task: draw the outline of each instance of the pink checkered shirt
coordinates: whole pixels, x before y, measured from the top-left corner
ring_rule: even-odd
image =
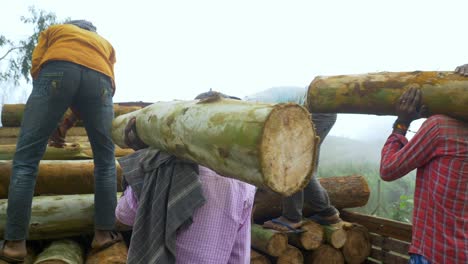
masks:
[[[193,217],[193,223],[185,229],[179,230],[176,240],[176,263],[183,264],[246,264],[250,262],[250,245],[251,215],[255,193],[255,187],[251,185],[237,180],[224,177],[205,167],[199,166],[200,179],[206,203],[195,211]],[[119,200],[116,210],[116,218],[125,225],[133,226],[138,205],[138,201],[131,188],[127,187],[123,195]]]
[[[391,134],[382,150],[381,171],[382,179],[390,181],[400,178],[412,170],[417,168],[417,173],[414,200],[412,242],[409,251],[423,256],[433,263],[468,263],[468,124],[456,120],[442,115],[436,115],[427,119],[409,143],[404,136],[397,134]]]

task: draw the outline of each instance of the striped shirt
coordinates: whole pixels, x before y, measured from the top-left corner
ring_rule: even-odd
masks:
[[[389,136],[383,148],[380,172],[382,180],[391,181],[399,178],[417,168],[416,184],[414,198],[412,243],[410,247],[410,253],[422,255],[432,263],[468,263],[468,124],[456,120],[446,116],[436,115],[427,119],[409,143],[404,136],[394,133]]]

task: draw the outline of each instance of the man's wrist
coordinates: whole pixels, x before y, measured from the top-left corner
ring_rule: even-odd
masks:
[[[394,122],[393,127],[393,133],[401,134],[402,135],[406,135],[406,133],[409,127],[409,123],[411,122],[406,122],[399,119],[398,119]]]

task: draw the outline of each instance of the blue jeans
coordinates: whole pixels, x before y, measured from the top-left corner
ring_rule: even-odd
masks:
[[[416,254],[410,254],[410,257],[409,264],[430,264],[430,263],[424,256]]]
[[[25,107],[21,128],[13,161],[12,174],[10,181],[8,198],[7,219],[5,235],[5,240],[23,240],[27,238],[31,212],[31,208],[39,163],[46,149],[49,136],[57,126],[68,107],[73,106],[79,111],[89,138],[94,156],[95,216],[95,228],[101,230],[114,230],[117,183],[116,184],[116,169],[114,153],[114,146],[111,136],[112,121],[114,116],[112,96],[113,92],[110,77],[90,69],[73,63],[61,61],[53,61],[43,66],[37,79],[33,81],[33,89]]]

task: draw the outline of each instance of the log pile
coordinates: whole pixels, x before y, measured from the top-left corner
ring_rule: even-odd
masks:
[[[259,226],[266,220],[279,216],[281,209],[281,195],[289,194],[301,188],[309,178],[313,166],[299,166],[294,170],[286,162],[276,169],[296,173],[296,178],[285,185],[275,183],[279,176],[261,165],[265,162],[279,162],[278,157],[286,158],[304,153],[302,162],[313,164],[315,157],[316,137],[310,130],[310,122],[305,122],[303,109],[288,105],[282,106],[287,109],[291,108],[297,117],[286,121],[281,116],[284,110],[274,110],[265,104],[249,114],[257,120],[249,123],[263,126],[243,128],[234,120],[230,129],[238,127],[231,133],[238,133],[247,129],[263,131],[256,136],[271,144],[288,137],[298,138],[306,135],[309,139],[301,148],[281,155],[269,149],[266,145],[256,153],[248,152],[249,144],[256,145],[254,138],[245,138],[241,146],[228,145],[230,140],[224,141],[220,139],[214,152],[217,156],[215,160],[234,170],[242,164],[250,166],[245,175],[256,185],[266,187],[258,190],[256,198],[251,237],[252,246],[251,263],[362,263],[368,255],[367,250],[369,246],[367,231],[357,224],[349,225],[346,229],[320,225],[311,221],[304,224],[302,228],[306,231],[300,234],[282,233],[265,229]],[[63,149],[48,149],[44,159],[51,159],[41,161],[38,174],[30,226],[28,256],[26,263],[125,263],[128,248],[124,242],[114,245],[103,252],[93,253],[89,248],[93,227],[93,200],[94,186],[92,156],[85,130],[81,127],[75,127],[70,130],[67,137],[68,146]],[[332,203],[339,209],[363,206],[367,203],[370,193],[366,182],[361,175],[345,176],[320,179],[321,183],[328,192]],[[11,160],[19,131],[19,127],[0,127],[0,200],[0,239],[3,238],[5,222],[9,179],[11,172]],[[174,152],[191,154],[207,147],[187,145],[187,141],[178,141],[180,135],[174,135],[173,141],[159,142],[147,132],[142,140],[156,144],[182,143],[174,146]],[[121,142],[122,123],[136,113],[129,113],[116,119],[120,124],[116,131],[116,141],[122,148],[116,148],[116,158],[133,152]],[[306,124],[298,126],[299,132],[294,135],[282,135],[273,131],[273,136],[265,137],[264,126],[274,130],[277,126],[291,126],[296,122]],[[172,120],[164,119],[165,126],[157,133],[167,133],[167,129],[178,129],[170,126],[179,122],[177,116],[172,115]],[[145,112],[146,116],[142,118],[137,117],[137,128],[144,131],[143,118],[157,118],[152,112]],[[6,110],[10,111],[4,124],[19,124],[21,121],[12,121],[16,114],[6,105]],[[217,133],[227,133],[213,129],[219,116],[205,116],[213,122],[211,129]],[[203,161],[210,165],[211,156],[196,156],[195,160]],[[310,204],[304,207],[304,215],[310,215]],[[192,114],[185,107],[181,106],[182,115]],[[120,192],[121,171],[118,167],[118,186]],[[230,105],[235,110],[250,105]],[[268,112],[277,112],[277,117],[264,114]],[[268,117],[276,122],[266,125]],[[208,138],[217,139],[212,135],[204,135]],[[264,175],[271,175],[271,180],[266,179]],[[262,156],[265,151],[273,154]],[[236,161],[236,156],[245,160]],[[16,106],[12,109],[21,109],[21,106]],[[252,176],[248,176],[247,172],[253,172]],[[249,156],[240,157],[241,153]],[[224,172],[226,168],[217,169]],[[300,167],[303,171],[296,171]]]

